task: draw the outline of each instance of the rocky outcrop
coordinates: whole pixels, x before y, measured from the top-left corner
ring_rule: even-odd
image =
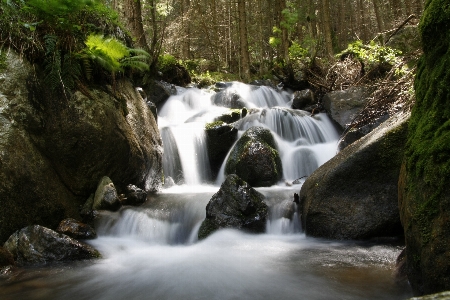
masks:
[[[30,64],[14,55],[12,51],[7,53],[6,68],[0,71],[0,193],[3,195],[0,200],[0,242],[4,241],[15,231],[28,225],[38,224],[53,228],[63,219],[68,217],[79,218],[78,209],[88,196],[95,191],[98,180],[106,174],[113,180],[119,190],[129,184],[133,184],[148,191],[158,191],[162,183],[162,146],[156,122],[148,107],[130,83],[124,80],[117,81],[114,89],[107,87],[89,89],[84,88],[76,92],[69,98],[56,98],[50,95],[44,86],[40,85],[35,70]]]
[[[251,185],[255,187],[266,186],[271,186],[280,180],[283,174],[281,160],[278,152],[276,143],[270,131],[262,127],[250,127],[242,136],[235,145],[231,151],[225,166],[225,174],[236,174]]]
[[[323,105],[326,110],[333,121],[341,127],[341,129],[345,129],[346,127],[364,107],[368,101],[369,90],[365,87],[352,87],[346,90],[340,90],[331,92],[325,95],[323,99]]]
[[[77,239],[94,239],[98,236],[97,235],[95,231],[92,227],[88,225],[71,218],[69,218],[62,221],[61,221],[56,230],[58,232],[66,235],[72,238]]]
[[[450,11],[441,8],[448,5],[448,1],[438,0],[430,0],[427,4],[419,26],[423,43],[424,56],[419,60],[415,82],[416,102],[412,111],[404,163],[402,167],[399,183],[399,203],[402,223],[404,228],[406,246],[407,268],[407,276],[415,294],[427,294],[450,290],[450,222],[450,99],[450,40],[447,28],[450,21]]]
[[[68,261],[97,258],[100,257],[99,252],[90,246],[75,240],[66,235],[58,233],[50,229],[38,225],[26,227],[14,233],[10,237],[5,243],[3,247],[13,254],[15,260],[18,265],[37,265],[60,261]]]
[[[406,140],[408,115],[399,115],[389,119],[368,135],[347,147],[315,171],[304,183],[300,192],[300,202],[302,226],[307,235],[333,239],[367,239],[376,237],[397,236],[402,234],[397,198],[398,178]]]
[[[251,232],[264,232],[268,210],[267,206],[264,202],[264,196],[252,188],[244,181],[236,175],[233,174],[228,176],[221,186],[218,192],[213,195],[206,208],[206,218],[200,227],[198,235],[199,239],[203,239],[215,231],[221,228],[231,228],[240,229]]]
[[[143,90],[145,91],[145,96],[143,97],[145,101],[150,101],[160,108],[170,96],[178,94],[177,93],[176,87],[172,84],[162,81],[158,81],[154,80],[156,81],[151,81],[148,85],[144,86]]]

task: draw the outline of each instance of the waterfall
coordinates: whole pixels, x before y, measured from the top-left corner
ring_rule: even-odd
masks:
[[[286,92],[281,92],[266,86],[255,86],[234,82],[226,84],[227,88],[216,93],[204,91],[195,88],[187,89],[181,94],[170,97],[159,113],[160,126],[164,145],[164,173],[176,180],[182,176],[185,184],[192,185],[205,184],[212,181],[204,132],[204,125],[230,110],[219,105],[230,104],[223,99],[231,98],[238,104],[249,108],[252,112],[234,124],[239,131],[239,137],[246,130],[253,126],[262,126],[270,129],[278,144],[278,148],[283,166],[283,181],[292,181],[310,175],[315,169],[335,155],[338,136],[336,130],[326,114],[320,114],[312,116],[308,112],[290,109],[286,106],[293,96]],[[224,179],[223,166],[216,181],[216,185],[220,185]]]

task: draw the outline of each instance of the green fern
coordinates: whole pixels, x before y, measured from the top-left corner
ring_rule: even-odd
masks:
[[[147,52],[141,49],[130,49],[118,40],[114,38],[106,38],[101,35],[90,35],[85,42],[86,47],[80,54],[80,58],[84,60],[83,64],[85,67],[85,71],[88,70],[90,74],[86,74],[86,78],[89,78],[92,69],[86,66],[85,58],[89,58],[94,63],[103,69],[109,71],[114,75],[114,73],[124,71],[124,68],[129,68],[139,70],[149,70],[147,62],[150,56]]]

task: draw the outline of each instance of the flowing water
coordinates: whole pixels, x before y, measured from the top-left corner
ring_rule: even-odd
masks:
[[[11,277],[0,279],[0,299],[274,299],[405,299],[411,296],[410,287],[404,282],[397,282],[394,275],[394,265],[401,248],[393,244],[331,241],[306,237],[301,231],[297,205],[292,201],[294,192],[298,192],[304,179],[290,185],[296,179],[309,175],[319,166],[335,155],[338,135],[327,116],[322,114],[312,117],[306,112],[287,109],[291,94],[264,87],[253,87],[233,82],[225,92],[239,94],[252,113],[235,123],[240,135],[251,126],[262,126],[271,129],[277,143],[283,165],[283,179],[275,186],[256,189],[266,196],[265,200],[269,207],[269,217],[265,234],[249,234],[235,230],[220,230],[201,241],[197,241],[197,231],[205,215],[205,207],[224,179],[223,166],[216,179],[212,176],[205,144],[204,125],[229,109],[213,105],[214,93],[195,89],[180,90],[179,94],[170,98],[159,113],[159,123],[165,151],[164,164],[165,175],[172,177],[178,184],[148,198],[147,202],[139,207],[125,207],[117,212],[103,212],[95,225],[99,238],[88,242],[102,252],[103,258],[98,260],[16,270]]]

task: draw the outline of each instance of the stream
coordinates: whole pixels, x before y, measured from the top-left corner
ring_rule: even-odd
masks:
[[[394,272],[396,259],[403,248],[395,241],[385,242],[335,241],[306,237],[302,232],[296,205],[293,201],[293,194],[299,192],[304,179],[297,184],[291,184],[294,180],[308,175],[336,154],[339,135],[325,113],[311,117],[309,113],[288,109],[292,94],[267,87],[258,87],[228,82],[226,92],[237,94],[251,113],[236,123],[240,135],[251,126],[262,126],[271,130],[277,143],[283,167],[283,179],[273,187],[257,188],[264,196],[270,211],[265,234],[252,234],[230,229],[219,230],[204,240],[198,241],[197,232],[205,216],[205,208],[212,195],[217,192],[225,177],[223,165],[216,179],[209,164],[204,131],[204,125],[230,109],[213,105],[215,92],[195,89],[178,89],[178,94],[169,98],[158,114],[158,121],[164,145],[164,174],[173,178],[177,184],[149,197],[146,203],[138,207],[124,207],[117,212],[102,212],[95,225],[99,238],[87,242],[103,253],[102,258],[97,260],[54,264],[42,267],[22,268],[7,279],[0,278],[0,299],[78,299],[343,299],[407,299],[413,295],[407,282],[396,280]]]

